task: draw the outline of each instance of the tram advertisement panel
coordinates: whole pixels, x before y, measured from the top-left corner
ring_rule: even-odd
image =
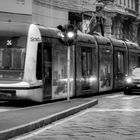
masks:
[[[53,50],[53,93],[52,97],[56,99],[58,98],[67,97],[67,47],[59,45],[60,46],[55,46]],[[71,47],[71,52],[70,69],[70,96],[72,95],[73,89],[73,79],[72,81],[73,73],[73,66],[72,53],[72,49]]]
[[[99,63],[100,61],[99,70],[99,91],[104,91],[112,89],[112,80],[113,78],[112,79],[113,71],[112,59],[113,61],[112,56],[112,50],[107,48],[104,46],[100,46]]]

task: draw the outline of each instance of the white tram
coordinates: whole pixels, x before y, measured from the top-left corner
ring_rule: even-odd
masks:
[[[48,28],[37,25],[31,24],[32,25],[27,24],[10,22],[1,22],[0,27],[0,100],[30,100],[34,101],[39,102],[56,99],[65,98],[67,97],[67,47],[60,39],[61,31],[55,28]],[[98,94],[105,91],[123,89],[125,85],[124,79],[125,75],[131,73],[132,67],[136,66],[140,66],[140,49],[138,45],[131,42],[127,42],[120,40],[113,39],[100,36],[94,36],[78,32],[77,43],[71,48],[70,52],[70,97],[91,94]]]
[[[21,99],[26,100],[31,100],[41,102],[46,100],[62,98],[66,97],[66,87],[67,77],[66,73],[67,65],[67,49],[59,40],[59,35],[60,31],[56,29],[46,29],[42,27],[33,24],[29,25],[25,24],[10,23],[1,23],[0,28],[0,100],[17,100]],[[71,83],[70,92],[72,97],[73,81],[71,77]],[[73,71],[72,64],[71,67],[71,76]]]

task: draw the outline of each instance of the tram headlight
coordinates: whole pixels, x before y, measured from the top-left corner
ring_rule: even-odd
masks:
[[[126,77],[126,79],[125,80],[127,84],[131,84],[133,82],[132,77]]]

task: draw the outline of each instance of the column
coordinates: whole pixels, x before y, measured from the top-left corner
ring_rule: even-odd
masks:
[[[105,36],[110,37],[111,37],[112,30],[111,29],[112,25],[112,21],[111,17],[107,17],[106,19],[105,17],[104,30]]]
[[[133,25],[133,41],[137,42],[138,30],[138,26],[139,22],[134,22]]]
[[[122,31],[123,25],[122,24],[123,20],[122,17],[121,17],[117,15],[111,20],[113,20],[112,23],[113,21],[112,30],[112,34],[115,38],[120,39],[122,39]]]

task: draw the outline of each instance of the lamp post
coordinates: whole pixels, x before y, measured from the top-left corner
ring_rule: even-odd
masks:
[[[66,37],[67,51],[67,77],[68,81],[67,82],[67,101],[70,101],[70,54],[71,46],[72,48],[75,43],[77,39],[77,29],[72,25],[67,25],[66,28]]]
[[[70,46],[68,44],[67,49],[67,101],[70,101]]]

